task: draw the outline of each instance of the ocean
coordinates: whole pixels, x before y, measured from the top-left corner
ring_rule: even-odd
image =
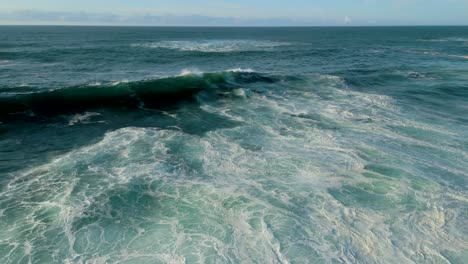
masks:
[[[1,26],[0,31],[0,263],[468,263],[468,27],[301,27],[293,28],[111,27]]]

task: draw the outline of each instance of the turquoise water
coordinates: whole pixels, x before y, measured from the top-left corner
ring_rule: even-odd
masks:
[[[182,28],[94,27],[0,27],[0,263],[468,263],[468,27],[300,28]]]

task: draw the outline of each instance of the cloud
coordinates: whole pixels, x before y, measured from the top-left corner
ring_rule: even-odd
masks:
[[[99,14],[95,13],[77,12],[62,12],[46,11],[24,10],[18,11],[8,12],[0,14],[0,21],[4,22],[19,23],[21,24],[31,22],[58,23],[118,23],[123,18],[113,14],[107,14],[103,13]]]
[[[352,21],[352,20],[349,16],[345,16],[343,19],[344,23],[347,24],[351,23]]]
[[[53,11],[31,10],[18,10],[8,12],[4,11],[0,11],[0,25],[93,25],[116,26],[346,26],[365,26],[388,25],[435,25],[433,24],[445,25],[462,24],[455,21],[437,21],[431,18],[427,20],[421,19],[407,19],[401,18],[397,19],[373,18],[358,18],[343,14],[344,15],[329,16],[325,18],[311,15],[307,17],[254,17],[246,15],[242,16],[222,16],[200,15],[161,14],[149,12],[123,14],[99,12],[75,12]]]
[[[122,15],[110,13],[71,12],[44,11],[31,10],[20,10],[0,13],[0,24],[17,24],[28,25],[32,24],[67,25],[125,25],[158,26],[309,26],[342,25],[343,21],[339,19],[299,18],[276,17],[266,18],[240,17],[220,17],[200,15],[182,15],[160,14],[138,14]],[[347,24],[351,22],[349,18],[344,22]]]

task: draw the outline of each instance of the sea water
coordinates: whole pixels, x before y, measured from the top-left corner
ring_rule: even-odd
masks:
[[[468,27],[278,28],[36,27],[0,27],[0,263],[468,263]]]

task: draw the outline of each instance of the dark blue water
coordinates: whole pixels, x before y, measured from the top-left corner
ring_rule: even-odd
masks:
[[[0,263],[467,263],[468,254],[468,27],[283,28],[26,27],[0,27]]]

